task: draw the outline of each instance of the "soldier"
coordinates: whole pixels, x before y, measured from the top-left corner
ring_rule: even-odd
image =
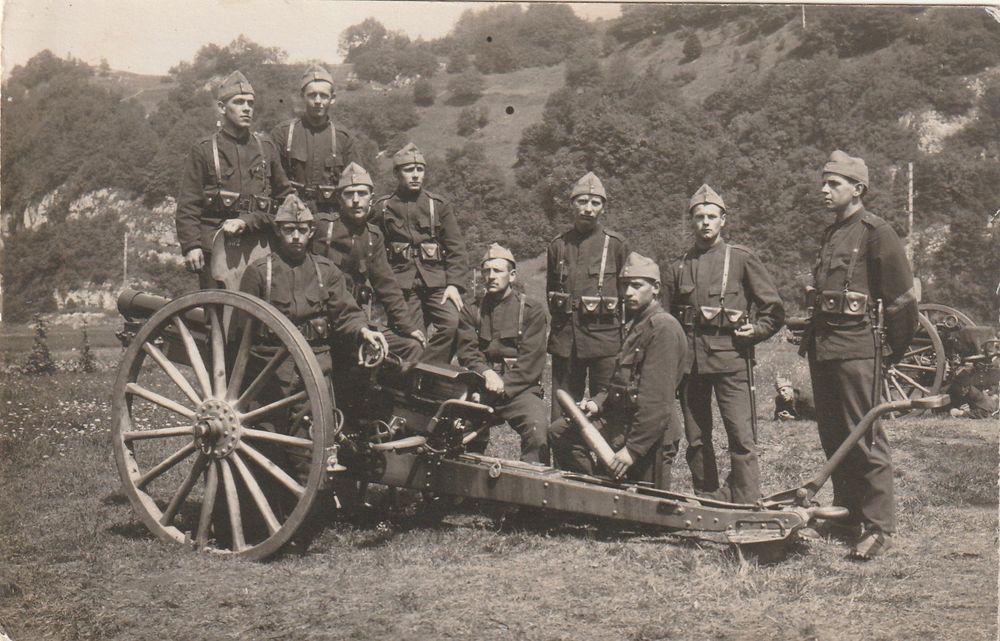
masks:
[[[547,249],[547,289],[552,327],[548,342],[548,351],[552,356],[552,397],[558,389],[566,390],[575,400],[582,400],[587,390],[589,376],[589,395],[594,396],[605,389],[611,377],[615,357],[621,344],[621,326],[618,285],[616,275],[620,272],[629,253],[629,246],[623,236],[604,227],[599,220],[606,207],[607,197],[602,182],[590,171],[574,185],[570,197],[574,226],[554,239]],[[561,414],[557,403],[553,402],[551,416],[554,422]]]
[[[615,451],[611,472],[617,478],[653,482],[657,488],[670,490],[672,465],[681,435],[681,424],[676,407],[676,390],[683,374],[687,347],[683,330],[677,320],[664,311],[656,299],[660,290],[660,272],[656,262],[632,252],[623,266],[618,291],[623,292],[628,322],[622,347],[614,362],[611,382],[606,390],[579,404],[586,414],[596,417],[595,424]],[[561,418],[549,427],[549,438],[553,456],[561,469],[592,474],[593,462],[577,430],[568,425],[567,419]]]
[[[449,362],[454,355],[459,314],[463,306],[461,295],[469,278],[465,242],[456,217],[442,197],[423,188],[426,165],[423,155],[413,143],[409,143],[393,156],[394,170],[398,185],[394,193],[379,200],[375,208],[374,221],[382,231],[388,256],[398,283],[408,304],[414,324],[436,328],[422,357],[428,361]]]
[[[775,385],[776,394],[774,398],[774,412],[773,419],[778,420],[803,420],[815,418],[815,411],[812,398],[808,393],[794,387],[792,382],[789,378],[777,377]]]
[[[317,232],[311,243],[312,252],[330,259],[345,274],[348,289],[356,301],[370,310],[374,299],[384,306],[391,330],[385,333],[391,351],[409,361],[418,357],[426,340],[421,327],[414,322],[387,259],[382,234],[377,226],[367,222],[374,187],[371,177],[363,167],[352,162],[345,169],[336,185],[339,204],[338,211],[321,211],[317,213]]]
[[[278,203],[292,190],[279,160],[277,147],[267,135],[250,131],[254,107],[254,90],[244,75],[235,70],[217,88],[217,106],[222,118],[222,125],[219,131],[196,142],[190,151],[185,166],[175,213],[177,235],[188,271],[199,273],[199,283],[202,288],[215,287],[209,268],[214,237],[220,228],[228,236],[237,236],[250,232],[265,231],[269,228]]]
[[[866,210],[862,201],[870,183],[866,162],[836,150],[823,168],[821,190],[826,208],[835,215],[835,221],[825,230],[819,256],[813,272],[815,293],[820,297],[800,348],[800,354],[808,354],[820,438],[827,457],[832,455],[857,423],[877,401],[881,380],[878,351],[892,363],[902,358],[917,328],[917,306],[913,291],[913,278],[901,241],[888,223]],[[851,554],[856,559],[870,559],[888,549],[895,528],[892,467],[888,442],[882,427],[877,423],[833,473],[834,504],[850,509],[849,531],[860,535]],[[881,307],[884,311],[885,342],[869,317]]]
[[[336,187],[344,167],[354,160],[354,137],[351,132],[337,125],[329,116],[329,112],[335,101],[336,96],[332,75],[321,66],[316,65],[308,68],[303,74],[300,85],[300,94],[304,103],[304,114],[300,117],[282,122],[273,129],[271,134],[279,150],[283,168],[302,199],[316,212],[330,212],[336,209]]]
[[[484,375],[487,390],[497,398],[493,406],[498,416],[509,424],[521,437],[521,461],[548,464],[546,431],[548,420],[540,383],[545,363],[545,343],[548,323],[544,307],[511,287],[517,276],[515,258],[508,249],[493,243],[483,257],[480,266],[486,292],[478,308],[466,305],[460,318],[457,355],[460,364]],[[487,443],[481,442],[483,452]]]
[[[721,197],[709,185],[702,185],[690,200],[688,210],[696,244],[671,266],[666,282],[664,299],[683,326],[689,342],[687,372],[681,395],[687,442],[686,456],[692,475],[692,484],[696,493],[735,503],[752,503],[761,497],[760,478],[750,386],[753,345],[770,337],[780,329],[784,321],[784,308],[771,277],[759,259],[747,247],[725,243],[721,233],[726,221],[726,207]],[[712,435],[713,424],[711,402],[713,391],[728,437],[731,465],[730,476],[720,488]],[[756,320],[751,322],[751,305],[756,307]]]

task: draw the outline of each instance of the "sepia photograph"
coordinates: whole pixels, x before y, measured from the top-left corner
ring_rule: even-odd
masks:
[[[444,640],[821,641],[995,640],[1000,620],[1000,10],[997,4],[363,0],[2,0],[0,49],[0,641]]]

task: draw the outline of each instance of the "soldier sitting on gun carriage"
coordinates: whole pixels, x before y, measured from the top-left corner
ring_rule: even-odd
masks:
[[[460,319],[458,333],[458,359],[460,364],[484,375],[486,391],[495,395],[493,406],[498,417],[506,421],[521,436],[521,460],[526,462],[549,463],[547,437],[548,411],[542,397],[541,379],[545,361],[545,344],[548,324],[544,307],[511,287],[516,279],[516,262],[510,251],[495,243],[489,247],[480,264],[486,291],[479,306],[465,306]],[[470,450],[484,452],[488,438],[470,444]]]

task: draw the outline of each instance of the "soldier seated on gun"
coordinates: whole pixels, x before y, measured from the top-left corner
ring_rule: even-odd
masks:
[[[547,464],[549,459],[546,432],[548,421],[548,411],[542,398],[541,379],[545,361],[545,344],[548,324],[543,306],[510,287],[516,279],[516,262],[510,251],[495,243],[489,247],[480,264],[486,293],[478,307],[467,306],[463,309],[458,328],[458,361],[462,365],[484,375],[487,391],[496,396],[493,406],[498,416],[507,422],[521,436],[521,461]],[[470,450],[484,452],[489,437],[473,443]]]
[[[806,420],[815,418],[815,411],[812,399],[810,394],[794,387],[791,380],[787,378],[777,377],[775,388],[777,393],[774,398],[774,420]]]
[[[610,472],[615,478],[651,482],[659,489],[670,489],[671,470],[682,432],[682,424],[677,410],[676,391],[684,369],[688,341],[679,322],[662,308],[656,298],[660,290],[660,271],[655,261],[631,252],[621,272],[618,291],[623,293],[629,322],[623,343],[615,361],[611,382],[607,390],[579,404],[585,413],[595,418],[593,422],[615,451]],[[554,459],[561,469],[593,474],[594,462],[576,427],[569,424],[565,417],[549,426],[549,439]]]

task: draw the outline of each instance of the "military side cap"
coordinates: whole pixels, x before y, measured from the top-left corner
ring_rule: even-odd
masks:
[[[286,198],[278,210],[273,222],[276,226],[285,223],[290,223],[313,222],[314,218],[312,212],[300,198],[295,194],[290,194]]]
[[[489,246],[482,259],[480,265],[485,263],[490,260],[501,258],[510,262],[512,267],[516,267],[516,262],[512,253],[506,248],[494,242]]]
[[[317,81],[321,81],[328,82],[332,87],[334,84],[332,75],[324,68],[318,65],[312,65],[303,74],[300,86],[300,90],[305,88],[310,82]]]
[[[238,70],[233,72],[222,81],[218,87],[216,92],[217,100],[224,102],[236,95],[245,94],[254,95],[254,90],[247,78]]]
[[[854,180],[863,184],[867,188],[869,185],[869,172],[866,164],[864,160],[860,158],[850,156],[841,150],[835,150],[831,155],[829,161],[823,166],[823,173],[834,173]]]
[[[695,206],[702,204],[713,204],[717,206],[724,212],[726,211],[726,206],[721,196],[707,184],[703,184],[690,199],[688,211],[690,212]]]
[[[570,198],[573,199],[580,195],[596,195],[607,200],[607,194],[601,181],[593,172],[589,172],[578,180],[573,187]]]
[[[393,155],[393,168],[410,164],[426,164],[424,156],[414,143],[410,142]]]
[[[649,279],[656,282],[660,282],[660,270],[658,264],[653,260],[632,251],[628,256],[619,276],[623,279],[640,278]]]
[[[365,185],[374,190],[373,182],[368,172],[361,166],[355,162],[351,162],[343,171],[337,185],[338,190],[349,186],[360,185]]]
[[[792,388],[793,386],[791,379],[781,377],[777,377],[775,385],[775,389],[778,391],[785,387]]]

